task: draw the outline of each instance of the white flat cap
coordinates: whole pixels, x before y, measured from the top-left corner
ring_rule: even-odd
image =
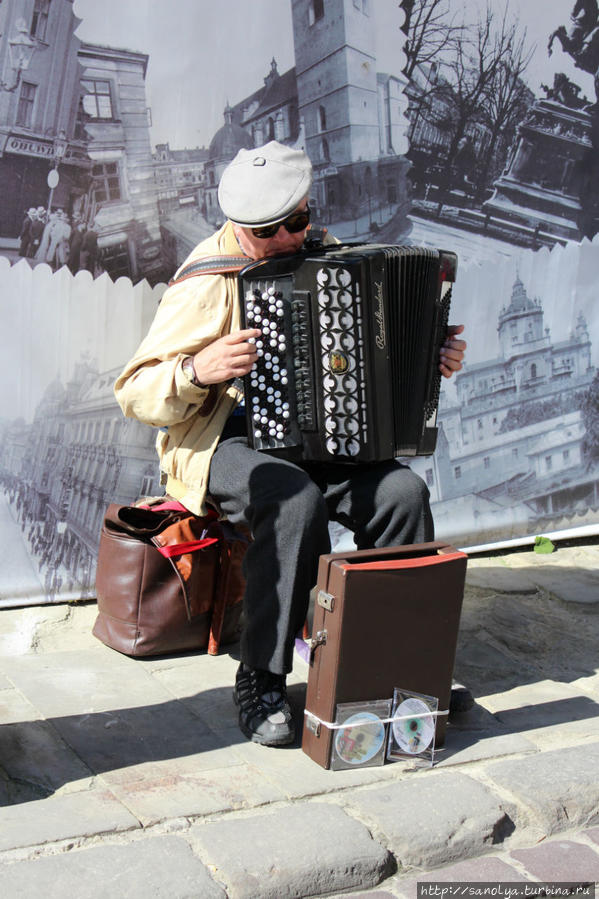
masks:
[[[218,201],[223,212],[232,222],[245,227],[271,224],[283,219],[292,212],[309,192],[312,181],[312,165],[307,155],[301,150],[293,149],[276,141],[271,141],[264,146],[251,149],[241,149],[222,174],[218,190]]]

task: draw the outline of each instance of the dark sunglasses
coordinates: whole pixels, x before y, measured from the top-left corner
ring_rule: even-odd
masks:
[[[297,233],[305,229],[308,225],[310,221],[311,211],[308,204],[305,209],[300,211],[294,212],[282,221],[268,225],[253,227],[251,229],[252,235],[260,239],[266,239],[274,237],[282,225],[291,234]]]

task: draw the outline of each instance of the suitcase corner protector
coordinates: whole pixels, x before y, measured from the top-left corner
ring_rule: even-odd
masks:
[[[314,715],[311,712],[307,711],[305,713],[305,721],[306,729],[311,733],[318,737],[320,736],[321,724],[320,720]]]

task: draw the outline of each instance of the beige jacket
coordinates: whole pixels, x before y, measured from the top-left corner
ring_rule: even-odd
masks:
[[[228,417],[241,398],[240,392],[228,384],[214,385],[210,390],[194,386],[183,372],[182,362],[185,357],[194,354],[216,339],[241,327],[236,274],[194,276],[166,290],[148,334],[117,380],[115,386],[115,395],[125,415],[161,429],[156,444],[167,492],[196,514],[204,514],[211,458]],[[218,255],[239,255],[240,251],[231,223],[227,222],[220,230],[197,246],[183,265],[202,258]],[[326,243],[336,241],[327,234]]]
[[[164,294],[149,332],[115,383],[115,395],[125,415],[152,426],[165,429],[159,432],[156,444],[162,473],[166,476],[166,491],[196,514],[204,514],[210,460],[227,419],[240,398],[238,391],[227,384],[217,385],[210,390],[194,386],[182,371],[182,361],[218,338],[241,327],[236,274],[221,275],[199,275],[168,288]],[[183,265],[210,255],[239,255],[240,251],[231,225],[228,221],[220,230],[195,248]]]

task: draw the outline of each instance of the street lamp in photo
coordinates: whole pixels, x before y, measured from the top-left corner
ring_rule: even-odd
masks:
[[[2,91],[11,92],[16,90],[20,83],[22,73],[27,70],[38,45],[30,36],[28,27],[24,19],[21,18],[17,20],[15,27],[16,33],[14,37],[8,41],[8,59],[9,67],[14,74],[14,82],[10,83],[3,81],[0,82],[0,88]]]
[[[62,129],[54,140],[53,145],[54,166],[48,174],[47,183],[50,190],[48,205],[48,217],[52,209],[52,204],[54,191],[59,183],[59,177],[58,168],[64,157],[68,148],[68,143],[65,132]]]

